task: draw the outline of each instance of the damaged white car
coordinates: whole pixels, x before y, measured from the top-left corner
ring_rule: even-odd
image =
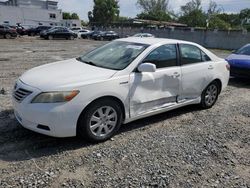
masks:
[[[193,104],[199,104],[204,108],[209,108],[214,105],[221,91],[227,86],[229,78],[229,64],[224,60],[219,58],[209,51],[197,44],[184,41],[154,38],[131,38],[115,40],[78,58],[45,65],[29,70],[18,79],[13,90],[13,100],[15,116],[22,126],[39,133],[56,137],[70,137],[80,135],[87,140],[96,142],[108,140],[117,132],[121,124],[188,105]]]

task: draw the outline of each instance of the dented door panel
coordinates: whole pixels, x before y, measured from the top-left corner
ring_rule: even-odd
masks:
[[[176,103],[176,99],[179,93],[180,89],[180,82],[181,76],[176,77],[175,75],[177,72],[180,76],[181,70],[180,72],[180,67],[172,67],[170,68],[160,69],[153,73],[132,73],[130,76],[130,113],[131,117],[134,117],[140,115],[149,111],[158,109],[159,108],[163,108],[174,103]]]

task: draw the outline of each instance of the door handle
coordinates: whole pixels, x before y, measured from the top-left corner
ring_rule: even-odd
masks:
[[[180,73],[176,72],[174,73],[173,73],[172,77],[175,78],[176,78],[180,77]]]
[[[211,65],[209,65],[208,69],[211,70],[215,68]]]

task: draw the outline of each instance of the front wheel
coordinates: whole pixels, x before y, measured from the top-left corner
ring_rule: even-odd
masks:
[[[100,100],[96,102],[95,102],[89,106],[84,114],[82,114],[79,120],[78,129],[78,133],[85,139],[91,142],[100,142],[105,141],[112,137],[119,129],[122,121],[122,113],[120,105],[117,102],[110,99],[103,99],[105,100]]]
[[[10,39],[11,37],[12,36],[8,33],[4,35],[6,36],[5,37],[6,39]]]
[[[217,82],[212,82],[212,83],[207,86],[207,87],[203,92],[201,96],[201,103],[200,103],[202,107],[202,108],[207,109],[212,107],[216,102],[218,98],[219,92],[219,86]]]

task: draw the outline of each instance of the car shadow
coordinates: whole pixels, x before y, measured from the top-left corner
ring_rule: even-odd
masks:
[[[231,77],[229,81],[229,85],[234,87],[241,88],[250,88],[250,78],[237,78]]]
[[[46,156],[55,155],[63,152],[91,146],[94,146],[105,143],[89,143],[85,141],[79,137],[67,138],[55,138],[42,135],[28,130],[22,127],[15,119],[13,114],[13,110],[8,110],[0,112],[0,160],[11,162],[29,160],[33,158],[38,158]],[[122,125],[118,133],[120,134],[145,127],[151,124],[163,121],[170,118],[178,116],[185,113],[197,111],[202,109],[197,105],[192,105],[181,108],[157,115],[139,120],[125,125]]]

